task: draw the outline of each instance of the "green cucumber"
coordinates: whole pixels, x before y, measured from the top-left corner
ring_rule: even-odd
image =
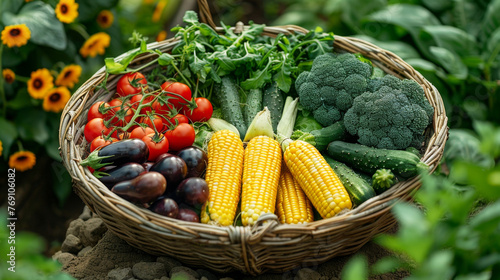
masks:
[[[339,141],[333,141],[328,145],[327,152],[334,159],[343,162],[354,168],[367,173],[374,174],[377,170],[383,168],[388,169],[404,178],[409,178],[418,175],[419,173],[428,169],[428,167],[425,163],[421,162],[418,156],[411,152],[400,150],[396,150],[380,149],[366,146],[359,144],[350,143]]]
[[[247,94],[246,105],[243,111],[247,127],[249,127],[257,113],[261,111],[263,109],[262,105],[263,93],[261,89],[250,89],[248,95]]]
[[[388,169],[379,169],[373,174],[372,179],[372,186],[376,193],[380,194],[384,192],[393,186],[398,180],[396,176]]]
[[[285,102],[285,100],[282,91],[277,87],[277,82],[274,82],[268,86],[264,91],[263,98],[263,107],[268,107],[271,113],[271,119],[274,133],[277,133],[277,127],[281,117]]]
[[[376,196],[376,194],[370,183],[365,180],[358,174],[349,167],[343,163],[336,161],[329,157],[324,155],[324,157],[327,162],[332,168],[337,175],[347,191],[350,197],[353,204],[357,206],[372,197]]]
[[[242,140],[246,133],[247,127],[245,123],[240,105],[240,96],[237,87],[236,83],[230,78],[226,76],[221,78],[221,83],[217,84],[217,88],[215,89],[215,93],[216,97],[220,103],[223,119],[227,121],[236,127],[240,133],[240,137]]]

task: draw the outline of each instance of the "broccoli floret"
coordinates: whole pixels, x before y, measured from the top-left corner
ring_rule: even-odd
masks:
[[[322,102],[323,102],[320,95],[318,87],[315,83],[308,82],[304,82],[300,87],[297,91],[298,91],[299,96],[299,100],[301,100],[301,105],[306,109],[310,111],[312,111],[316,109],[321,106]]]
[[[314,60],[310,71],[302,72],[296,80],[295,87],[299,97],[300,104],[308,110],[312,111],[316,120],[323,125],[327,126],[342,118],[343,114],[352,106],[353,99],[357,96],[366,91],[372,68],[371,64],[360,61],[357,57],[349,53],[342,54],[326,54],[317,56]]]
[[[366,78],[359,74],[352,74],[347,77],[344,81],[344,88],[347,92],[353,96],[357,96],[362,93],[366,90],[367,84]]]
[[[411,146],[418,147],[421,143],[423,131],[429,125],[429,118],[423,104],[428,103],[426,99],[417,99],[403,91],[402,82],[398,79],[385,76],[382,80],[384,85],[374,92],[366,92],[355,98],[352,107],[344,114],[344,123],[347,130],[350,134],[358,137],[358,142],[364,145],[380,148],[391,149],[405,149]],[[413,87],[412,91],[417,91]]]
[[[322,125],[326,127],[341,119],[341,113],[336,108],[332,106],[323,105],[316,109],[313,113],[313,115],[316,120]]]

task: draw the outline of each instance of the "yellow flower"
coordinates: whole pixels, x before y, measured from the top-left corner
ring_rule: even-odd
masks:
[[[0,156],[2,156],[3,148],[3,144],[1,140],[0,142]]]
[[[103,32],[100,32],[93,35],[88,39],[86,41],[80,50],[80,54],[84,57],[91,56],[89,57],[94,57],[98,54],[102,55],[105,51],[105,48],[109,46],[111,38],[108,34]]]
[[[59,88],[54,88],[48,91],[47,95],[44,97],[43,104],[43,108],[45,111],[49,111],[57,113],[63,110],[71,95],[69,90],[65,87],[57,87]]]
[[[22,172],[31,169],[35,165],[36,161],[36,157],[32,152],[28,151],[19,151],[10,156],[9,161],[9,167],[17,170]]]
[[[3,43],[4,44],[5,44],[10,48],[14,46],[20,47],[21,46],[25,45],[30,38],[31,36],[31,32],[29,28],[24,24],[20,24],[16,25],[10,25],[5,27],[1,33],[1,39]]]
[[[78,83],[82,70],[81,66],[75,64],[71,64],[63,68],[61,72],[59,74],[56,79],[55,84],[59,86],[65,86],[69,88],[73,88],[76,83]]]
[[[164,9],[167,4],[167,1],[165,0],[160,0],[157,4],[154,10],[152,17],[152,21],[154,22],[158,22],[160,19]]]
[[[15,81],[15,73],[10,69],[6,68],[5,70],[4,68],[2,72],[4,80],[8,83],[11,84]]]
[[[78,7],[79,5],[73,0],[60,0],[58,4],[56,5],[55,12],[57,17],[61,22],[66,23],[72,23],[78,16]]]
[[[44,68],[43,69],[39,69],[31,73],[31,77],[28,81],[28,91],[31,97],[38,99],[42,99],[46,96],[47,91],[53,87],[53,78],[48,69]]]
[[[102,10],[98,15],[96,20],[100,27],[104,29],[109,28],[112,24],[114,20],[114,16],[112,12],[108,10]]]
[[[159,42],[165,40],[167,37],[167,31],[163,30],[161,31],[157,34],[156,41]]]

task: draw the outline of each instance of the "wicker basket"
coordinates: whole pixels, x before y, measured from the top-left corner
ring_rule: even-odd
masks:
[[[399,183],[381,195],[372,198],[346,214],[302,225],[280,225],[274,213],[263,216],[255,226],[249,227],[234,226],[222,227],[182,221],[161,216],[132,204],[114,194],[91,174],[88,170],[79,165],[88,145],[83,136],[86,114],[91,105],[98,100],[110,100],[119,76],[109,75],[107,85],[109,92],[94,89],[106,78],[104,66],[74,93],[62,113],[59,138],[63,162],[72,177],[75,191],[89,208],[103,219],[109,230],[133,246],[152,254],[173,256],[186,264],[205,267],[221,273],[237,270],[254,275],[266,272],[283,272],[297,267],[316,265],[337,256],[352,254],[376,235],[391,228],[395,221],[390,211],[395,201],[412,199],[412,194],[421,186],[418,177]],[[447,119],[442,100],[436,88],[419,73],[397,56],[376,46],[359,39],[335,36],[335,48],[354,53],[360,53],[369,58],[380,68],[394,75],[415,80],[424,88],[426,96],[435,110],[432,124],[426,133],[425,151],[422,160],[429,165],[431,173],[440,161],[448,134]],[[307,32],[304,28],[296,26],[265,27],[265,36],[275,36],[280,33]],[[199,0],[200,14],[201,19],[220,31],[213,23],[206,0]],[[176,40],[171,39],[162,42],[149,44],[149,48],[169,52],[176,44]],[[150,54],[135,58],[133,64],[138,65],[146,64],[151,58]],[[240,24],[236,28],[246,28]]]

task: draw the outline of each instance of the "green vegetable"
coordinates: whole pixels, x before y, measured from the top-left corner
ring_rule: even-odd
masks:
[[[282,91],[278,87],[277,82],[273,82],[264,90],[263,99],[263,103],[262,101],[263,106],[268,108],[271,114],[271,119],[274,133],[277,131],[277,126],[281,117],[283,111],[285,100]]]
[[[297,117],[294,128],[294,130],[299,130],[305,133],[309,132],[323,128],[323,126],[317,122],[314,118],[310,113],[310,112],[303,110],[301,110]],[[304,113],[307,112],[307,115]]]
[[[379,148],[392,149],[405,149],[411,146],[418,148],[421,146],[424,139],[423,133],[425,129],[432,121],[433,108],[425,97],[423,88],[419,84],[412,80],[401,80],[391,75],[387,75],[383,78],[376,78],[371,81],[369,87],[373,92],[368,91],[355,98],[352,107],[346,113],[344,117],[344,122],[347,130],[350,134],[358,137],[358,143],[365,145]]]
[[[421,162],[419,157],[410,152],[399,150],[380,149],[357,144],[338,141],[334,141],[328,145],[327,152],[334,159],[343,162],[356,169],[373,174],[379,169],[385,168],[388,169],[404,178],[407,178],[415,176],[422,172],[426,171],[429,167],[423,162]]]
[[[290,138],[293,132],[293,130],[298,111],[298,98],[293,99],[290,95],[286,99],[282,115],[278,124],[277,129],[277,140],[280,142],[287,138]]]
[[[270,112],[267,107],[264,107],[264,110],[260,111],[254,118],[247,131],[244,137],[243,141],[246,142],[250,141],[253,137],[264,135],[273,138],[274,134],[272,128],[271,117]]]
[[[215,90],[216,97],[220,103],[220,106],[222,110],[223,119],[227,121],[233,125],[238,129],[240,137],[243,138],[245,135],[247,127],[244,121],[242,111],[240,105],[240,96],[235,82],[229,77],[226,76],[221,79],[221,82]]]
[[[261,111],[263,109],[262,104],[263,94],[261,89],[250,89],[248,95],[247,94],[246,104],[243,109],[243,113],[245,118],[245,122],[247,126],[251,126],[250,125],[257,113]]]
[[[207,122],[211,129],[215,132],[223,130],[229,130],[234,132],[239,136],[241,137],[238,130],[235,126],[228,122],[222,119],[211,117]]]
[[[293,132],[291,139],[294,140],[301,140],[309,143],[316,147],[320,151],[324,151],[330,142],[338,140],[343,140],[347,134],[344,126],[342,120],[329,126],[322,128],[318,130],[314,130],[309,133],[303,132],[299,130]]]
[[[350,198],[354,205],[359,205],[370,198],[375,196],[376,194],[369,182],[364,179],[349,167],[343,163],[337,161],[325,155],[324,157],[328,164],[331,166],[349,194]]]
[[[306,109],[313,112],[314,117],[321,125],[326,126],[330,125],[337,121],[341,120],[342,116],[352,105],[353,99],[365,91],[367,87],[368,80],[372,73],[372,65],[361,61],[354,55],[347,52],[343,54],[328,54],[320,55],[314,59],[311,70],[302,72],[296,80],[295,87],[300,99],[300,104]]]
[[[387,169],[379,169],[373,174],[372,179],[372,186],[376,193],[380,194],[387,190],[391,187],[397,182],[397,178],[394,175],[391,170]]]
[[[213,133],[213,131],[207,123],[202,123],[202,125],[196,126],[194,126],[195,130],[195,140],[193,144],[193,145],[198,147],[206,151],[208,143]]]

